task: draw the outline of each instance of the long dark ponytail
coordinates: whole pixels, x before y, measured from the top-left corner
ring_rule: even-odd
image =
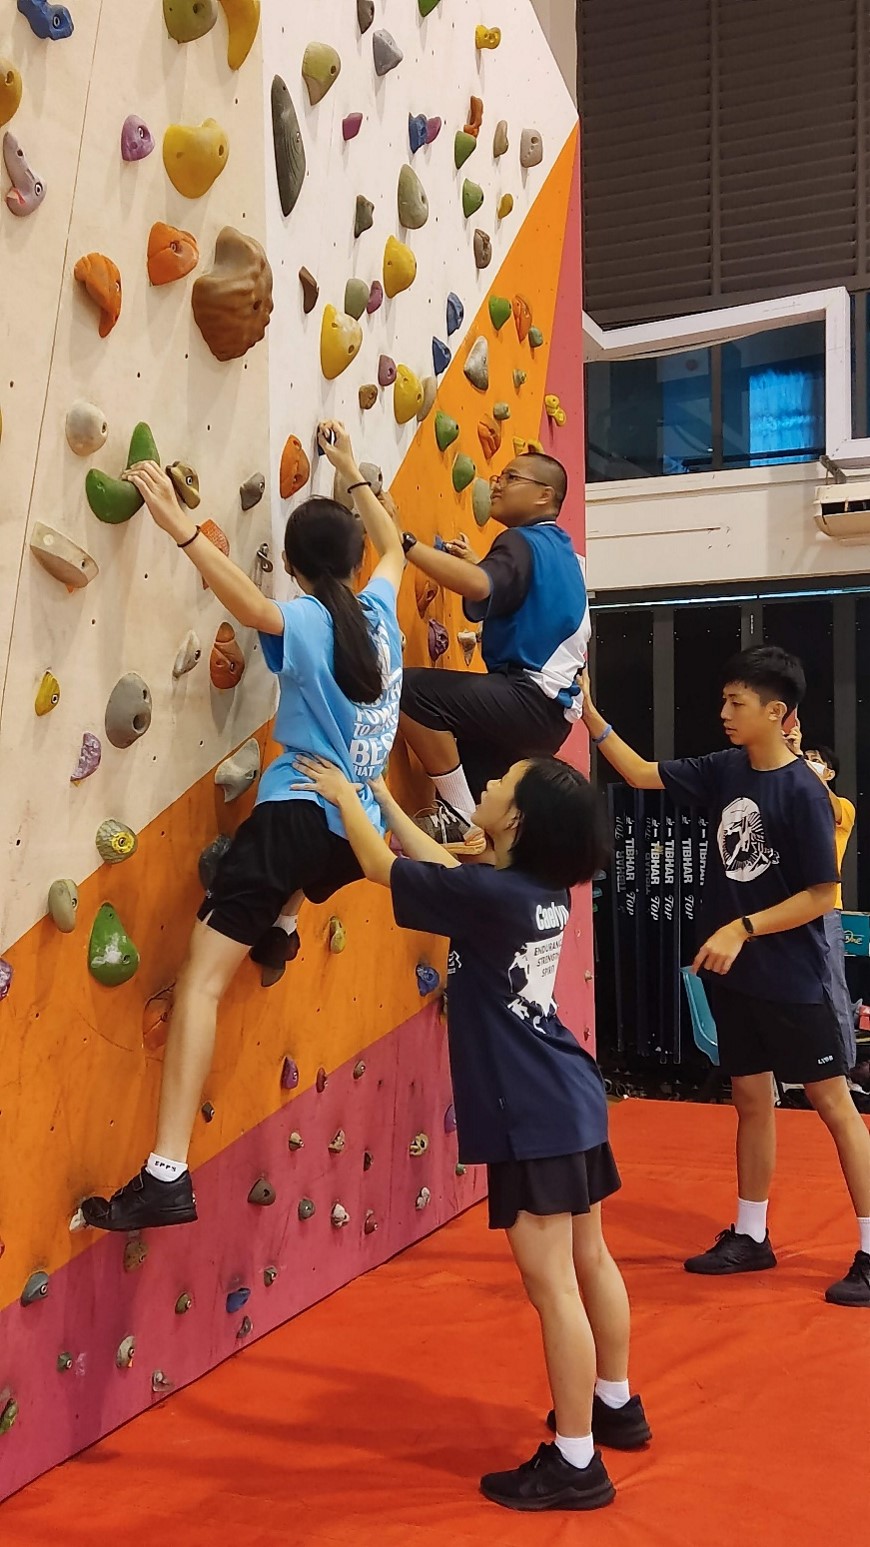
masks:
[[[333,674],[338,686],[347,698],[356,703],[374,703],[381,695],[385,686],[378,652],[360,602],[346,582],[361,565],[364,549],[364,530],[359,520],[341,505],[331,499],[315,497],[306,501],[291,513],[285,530],[285,554],[290,567],[310,584],[314,596],[329,612],[333,622],[334,640]]]

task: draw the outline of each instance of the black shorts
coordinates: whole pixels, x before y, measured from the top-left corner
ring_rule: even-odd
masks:
[[[509,1229],[514,1225],[520,1210],[540,1217],[570,1212],[571,1216],[588,1214],[593,1206],[620,1189],[621,1181],[609,1144],[606,1142],[589,1150],[566,1156],[521,1161],[512,1160],[487,1166],[489,1191],[489,1229]]]
[[[248,819],[241,824],[229,850],[220,865],[211,888],[198,911],[198,917],[223,936],[253,947],[282,911],[289,897],[300,889],[311,902],[324,902],[337,890],[362,878],[362,871],[348,841],[330,832],[323,809],[308,799],[266,801],[256,806]]]
[[[720,1066],[728,1076],[737,1077],[771,1072],[782,1082],[806,1085],[833,1078],[847,1073],[842,1041],[834,1009],[828,997],[818,1004],[794,1003],[762,1000],[733,991],[705,977],[718,1036]]]
[[[524,757],[556,755],[572,729],[561,704],[548,697],[522,669],[486,673],[453,671],[430,668],[408,668],[404,674],[401,708],[408,717],[432,730],[449,731],[455,736],[468,783],[476,799],[490,779],[502,777],[513,763]]]

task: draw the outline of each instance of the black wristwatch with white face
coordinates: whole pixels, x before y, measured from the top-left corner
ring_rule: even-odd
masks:
[[[417,544],[417,537],[412,533],[407,531],[402,534],[402,548],[405,555]]]

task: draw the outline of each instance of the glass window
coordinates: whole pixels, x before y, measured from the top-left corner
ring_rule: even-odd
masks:
[[[753,467],[815,460],[824,449],[825,377],[825,329],[823,321],[758,334],[722,345],[723,465],[727,468]]]
[[[588,452],[587,477],[590,482],[706,471],[712,467],[710,350],[699,350],[679,355],[589,364],[586,373],[586,391]]]

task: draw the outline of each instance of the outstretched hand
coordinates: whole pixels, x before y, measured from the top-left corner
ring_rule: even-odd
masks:
[[[317,757],[303,755],[297,758],[294,765],[297,771],[305,776],[305,782],[292,785],[294,789],[313,789],[331,804],[338,806],[351,794],[359,791],[360,786],[351,782],[342,770],[322,759]]]
[[[147,461],[130,466],[122,475],[123,480],[132,483],[142,497],[156,525],[177,539],[187,533],[190,519],[180,507],[174,487],[169,477],[156,462]]]
[[[325,420],[318,425],[317,438],[318,445],[330,463],[344,477],[357,473],[357,467],[350,435],[344,423],[334,420]]]
[[[482,561],[472,546],[466,534],[460,533],[453,540],[445,544],[446,551],[453,556],[474,564],[478,564]]]

